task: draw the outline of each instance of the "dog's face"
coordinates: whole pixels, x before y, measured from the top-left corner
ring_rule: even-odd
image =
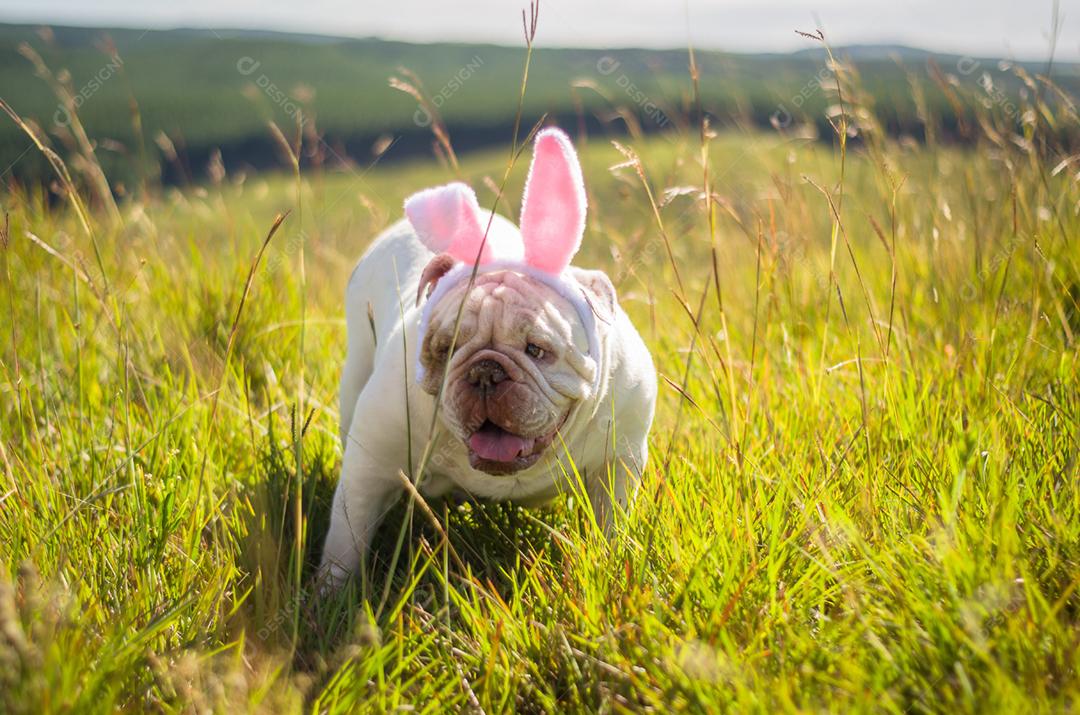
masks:
[[[465,443],[472,468],[494,475],[510,474],[533,466],[551,446],[572,408],[591,391],[598,364],[595,356],[588,355],[588,340],[582,320],[572,305],[549,286],[525,275],[509,271],[478,275],[471,289],[465,280],[444,295],[431,311],[429,325],[420,349],[424,375],[422,389],[437,396],[445,373],[447,382],[441,396],[440,417],[453,436]],[[614,290],[605,275],[594,271],[576,271],[590,305],[597,306],[598,324],[614,303]],[[455,323],[464,298],[458,334],[454,341]],[[438,277],[426,272],[422,287]],[[438,257],[433,262],[436,274],[442,270]]]

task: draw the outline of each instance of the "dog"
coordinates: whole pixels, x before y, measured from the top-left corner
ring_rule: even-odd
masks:
[[[319,574],[325,584],[335,589],[360,568],[380,519],[409,486],[404,480],[416,478],[415,489],[430,499],[458,490],[477,497],[538,506],[568,489],[579,474],[599,524],[608,531],[616,506],[625,507],[645,466],[657,391],[655,368],[646,345],[617,301],[615,289],[604,272],[569,266],[585,232],[586,196],[579,163],[568,136],[553,127],[537,133],[518,226],[498,214],[482,211],[471,188],[460,182],[419,192],[405,201],[405,217],[380,235],[357,263],[346,292],[348,344],[340,391],[341,437],[345,451]]]

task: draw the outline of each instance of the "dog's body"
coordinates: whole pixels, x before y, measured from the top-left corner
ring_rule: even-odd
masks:
[[[602,273],[568,267],[560,274],[574,292],[582,294],[596,317],[594,338],[589,338],[585,316],[548,284],[514,268],[483,273],[473,281],[461,280],[425,315],[416,297],[427,285],[437,283],[446,270],[430,275],[441,259],[422,242],[412,224],[403,219],[377,238],[356,266],[346,293],[348,352],[341,381],[340,408],[344,458],[323,558],[323,575],[334,586],[356,571],[382,516],[404,491],[403,474],[414,478],[431,439],[430,454],[417,487],[425,497],[439,497],[457,488],[473,496],[532,505],[546,502],[570,486],[575,468],[582,477],[600,523],[609,523],[613,503],[625,504],[647,460],[647,439],[656,397],[655,373],[649,352],[617,301],[611,283]],[[490,229],[491,236],[517,234],[516,226],[496,214]]]

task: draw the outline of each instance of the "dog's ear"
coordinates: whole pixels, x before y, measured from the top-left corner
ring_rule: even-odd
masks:
[[[430,296],[440,279],[453,268],[456,262],[455,258],[448,253],[440,253],[432,258],[422,272],[416,296],[416,305],[420,304],[424,297]]]
[[[479,258],[482,264],[492,260],[491,247],[486,245],[484,240],[485,232],[480,220],[480,210],[475,194],[471,188],[460,182],[453,183],[421,191],[407,198],[404,205],[405,214],[421,242],[432,252],[449,254],[464,262],[472,263]]]
[[[558,128],[549,128],[538,133],[534,145],[534,154],[525,186],[520,219],[520,226],[526,264],[551,274],[561,273],[569,264],[580,247],[585,227],[587,203],[581,168],[569,137]]]
[[[598,321],[604,324],[609,324],[614,321],[617,298],[615,288],[606,274],[602,271],[583,269],[571,266],[569,270],[582,289],[585,297]]]

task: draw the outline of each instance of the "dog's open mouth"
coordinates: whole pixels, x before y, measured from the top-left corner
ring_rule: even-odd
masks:
[[[475,469],[494,475],[514,473],[531,466],[538,460],[544,448],[548,446],[554,437],[555,431],[542,437],[524,437],[511,432],[501,427],[490,420],[486,420],[468,439],[470,465]]]

